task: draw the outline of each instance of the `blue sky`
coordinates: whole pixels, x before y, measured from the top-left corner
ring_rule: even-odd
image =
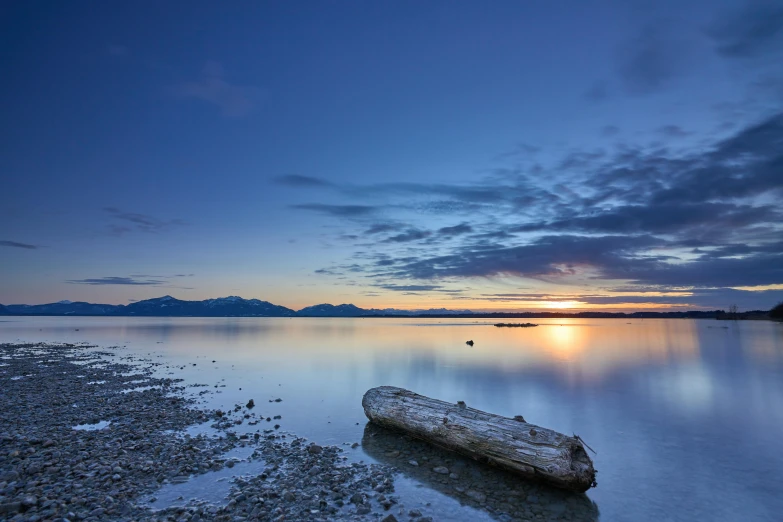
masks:
[[[320,302],[351,302],[365,307],[506,309],[567,308],[607,309],[769,307],[783,298],[783,152],[783,7],[777,2],[690,2],[302,2],[174,3],[26,2],[4,7],[0,21],[4,72],[0,134],[0,303],[41,303],[64,299],[116,303],[168,294],[187,300],[239,294],[296,308]]]

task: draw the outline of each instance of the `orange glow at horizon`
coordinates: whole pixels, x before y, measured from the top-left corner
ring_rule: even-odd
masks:
[[[544,306],[545,308],[560,309],[567,309],[576,308],[580,306],[586,304],[578,301],[548,301]]]

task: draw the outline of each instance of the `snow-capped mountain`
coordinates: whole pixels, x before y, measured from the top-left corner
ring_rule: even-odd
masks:
[[[248,300],[235,296],[197,301],[189,301],[179,300],[169,296],[141,301],[126,306],[122,315],[167,316],[188,316],[211,317],[236,316],[259,317],[284,317],[296,315],[293,310],[264,301],[254,299]]]
[[[38,305],[0,305],[0,314],[11,315],[82,315],[105,316],[165,316],[220,317],[344,317],[433,315],[470,314],[469,310],[432,309],[428,310],[364,309],[351,304],[332,305],[327,303],[307,307],[297,311],[265,301],[232,296],[196,301],[181,300],[168,295],[135,302],[126,305],[93,304],[85,302],[73,302],[65,300],[54,303]]]

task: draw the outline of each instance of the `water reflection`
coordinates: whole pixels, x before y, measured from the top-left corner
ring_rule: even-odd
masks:
[[[207,407],[226,409],[254,397],[259,415],[275,417],[284,429],[326,444],[354,443],[365,438],[361,397],[369,387],[394,385],[451,402],[464,400],[472,407],[507,416],[522,414],[528,421],[566,433],[578,433],[594,448],[599,487],[588,492],[606,520],[779,520],[783,499],[777,490],[783,482],[783,455],[774,450],[783,436],[783,325],[766,322],[734,322],[673,320],[542,320],[539,327],[519,329],[494,328],[490,321],[400,319],[110,318],[12,318],[0,324],[0,340],[45,340],[127,346],[125,354],[159,364],[154,371],[208,387],[190,388]],[[368,442],[365,455],[354,449],[355,456],[383,460],[386,452],[373,452],[373,441]],[[413,477],[437,493],[439,482]],[[267,427],[263,425],[237,426],[237,432]],[[283,403],[266,402],[281,396]]]
[[[540,519],[551,521],[564,520],[596,521],[599,514],[597,506],[584,494],[573,493],[535,484],[505,471],[485,465],[404,435],[367,423],[361,443],[363,450],[377,461],[397,468],[405,475],[430,488],[456,500],[462,505],[467,505],[487,514],[491,518],[501,520],[518,520],[522,521]],[[447,469],[446,473],[434,472],[434,468]]]

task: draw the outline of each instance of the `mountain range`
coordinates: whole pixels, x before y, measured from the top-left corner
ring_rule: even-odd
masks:
[[[322,304],[306,307],[298,311],[256,299],[246,299],[234,296],[198,301],[185,301],[168,296],[139,301],[124,305],[96,304],[84,302],[61,301],[54,303],[38,305],[0,305],[0,315],[49,316],[122,316],[175,317],[427,317],[460,318],[655,318],[730,319],[769,319],[769,312],[758,310],[739,313],[727,313],[722,310],[705,311],[637,312],[626,313],[618,312],[577,312],[555,311],[527,312],[476,312],[469,310],[429,309],[424,310],[376,309],[364,309],[351,304]]]
[[[0,315],[42,315],[113,316],[237,317],[354,317],[388,315],[408,316],[428,315],[472,314],[471,310],[460,310],[452,311],[444,309],[419,310],[377,309],[364,309],[351,304],[334,305],[330,304],[321,304],[304,308],[298,311],[256,299],[245,299],[235,296],[197,301],[180,300],[167,295],[162,297],[139,301],[124,305],[95,304],[86,302],[61,301],[54,303],[35,305],[16,304],[10,305],[0,305]]]

